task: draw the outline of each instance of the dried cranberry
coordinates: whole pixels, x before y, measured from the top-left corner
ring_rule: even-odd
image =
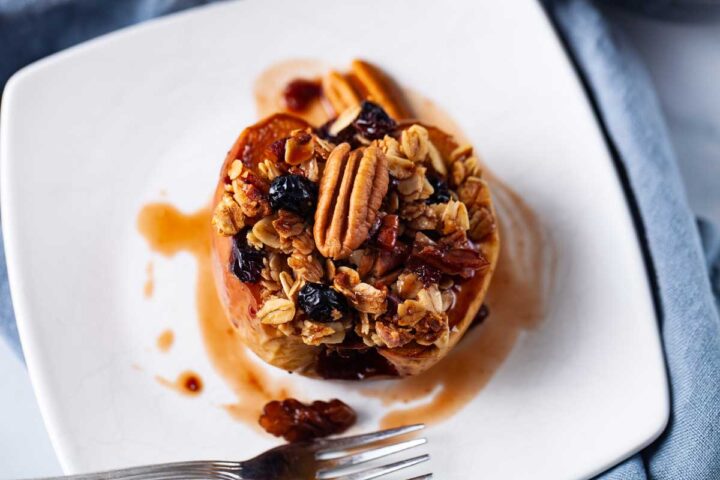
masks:
[[[443,273],[439,270],[415,258],[413,258],[408,264],[408,269],[417,275],[426,287],[433,284],[439,283]]]
[[[272,143],[269,148],[271,152],[275,157],[277,161],[281,162],[284,161],[287,138],[284,138],[277,140]]]
[[[287,107],[290,111],[300,112],[306,109],[313,100],[321,95],[322,89],[319,82],[305,79],[297,79],[290,82],[285,88],[283,92],[283,96]]]
[[[334,312],[338,312],[345,315],[349,310],[347,301],[343,295],[330,287],[322,284],[312,283],[306,283],[300,290],[298,297],[298,303],[301,308],[311,319],[322,322],[329,322],[335,320]]]
[[[486,320],[490,313],[487,305],[483,303],[481,307],[470,325],[471,328],[477,326],[481,324]]]
[[[269,189],[269,199],[272,209],[276,211],[280,209],[284,209],[298,214],[305,217],[309,217],[314,213],[317,199],[317,185],[302,175],[292,174],[277,176],[272,182]]]
[[[360,112],[353,124],[358,133],[369,139],[381,139],[386,135],[390,133],[395,129],[396,125],[395,121],[378,105],[369,101],[363,101]]]
[[[427,177],[429,182],[432,186],[434,191],[432,195],[426,200],[426,204],[430,204],[445,203],[450,200],[450,192],[447,183],[437,175],[428,175]]]
[[[343,402],[337,399],[333,399],[328,402],[316,401],[309,405],[304,404],[296,399],[290,398],[282,401],[271,401],[264,406],[262,414],[259,419],[259,424],[269,433],[284,438],[289,442],[307,441],[316,438],[343,432],[355,423],[357,416],[353,409]]]
[[[260,279],[263,266],[264,255],[262,251],[257,250],[248,245],[246,237],[248,229],[241,231],[233,237],[231,268],[232,271],[239,280],[246,283],[257,283]]]

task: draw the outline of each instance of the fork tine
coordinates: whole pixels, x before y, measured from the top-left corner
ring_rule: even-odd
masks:
[[[374,460],[406,450],[427,443],[427,439],[421,438],[390,445],[379,447],[353,454],[346,450],[347,456],[340,458],[331,468],[320,470],[316,478],[322,479],[325,472],[331,472],[340,468],[359,464]]]
[[[316,476],[316,479],[329,479],[342,477],[342,480],[370,480],[407,468],[429,460],[430,456],[429,454],[419,456],[374,468],[367,469],[346,475],[342,472],[348,469],[345,468],[341,469],[333,469],[333,471],[326,471],[324,477]]]
[[[338,449],[347,449],[361,446],[413,432],[418,431],[424,428],[425,424],[416,424],[359,435],[335,439],[325,440],[319,445],[320,448],[315,457],[318,460],[328,460],[344,456],[348,453],[344,452],[338,452]]]
[[[432,479],[433,475],[432,473],[428,474],[427,474],[409,479],[407,480],[428,480]]]

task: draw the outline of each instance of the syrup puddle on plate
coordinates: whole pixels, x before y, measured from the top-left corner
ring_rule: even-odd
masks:
[[[271,400],[288,397],[289,393],[283,386],[271,386],[263,369],[249,358],[250,353],[242,344],[236,332],[227,319],[216,293],[211,264],[211,212],[209,206],[191,214],[184,214],[168,203],[151,203],[142,208],[138,217],[138,228],[154,252],[171,257],[182,251],[192,254],[197,264],[196,293],[196,305],[200,331],[209,357],[215,369],[234,392],[238,399],[237,404],[225,405],[226,410],[234,417],[255,426],[263,405]]]
[[[491,314],[480,325],[468,331],[458,346],[433,368],[415,377],[361,383],[342,382],[343,387],[381,401],[388,411],[380,422],[383,427],[412,423],[433,423],[449,418],[470,402],[490,380],[511,351],[521,332],[535,327],[543,318],[554,270],[555,252],[535,213],[513,190],[486,171],[495,201],[500,226],[501,248],[498,264],[485,301]],[[138,220],[139,230],[153,250],[169,257],[181,251],[190,252],[197,261],[196,300],[200,330],[209,357],[215,369],[237,395],[238,401],[225,408],[234,417],[255,427],[263,405],[268,401],[293,396],[287,384],[270,383],[265,368],[253,359],[226,318],[216,292],[212,271],[210,207],[186,215],[168,203],[151,203],[141,209]],[[274,65],[261,74],[256,83],[255,98],[259,118],[284,109],[282,88],[294,78],[318,78],[329,68],[324,63],[312,61],[292,60]],[[438,125],[464,142],[465,137],[451,118],[431,101],[416,93],[405,90],[407,99],[420,122]],[[324,123],[324,106],[317,104],[309,107],[308,120],[315,124]]]

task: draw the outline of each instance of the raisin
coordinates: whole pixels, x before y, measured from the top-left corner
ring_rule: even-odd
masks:
[[[433,194],[426,200],[426,204],[430,204],[445,203],[450,200],[450,192],[447,183],[438,176],[434,175],[428,175],[427,178],[429,182],[433,188]]]
[[[295,112],[300,112],[305,110],[312,101],[320,96],[323,91],[319,82],[305,79],[297,79],[290,82],[285,88],[283,92],[283,96],[288,109]]]
[[[316,401],[309,405],[292,398],[279,401],[272,401],[266,404],[259,419],[259,423],[267,432],[291,442],[307,441],[317,438],[343,432],[355,423],[357,417],[355,411],[345,403],[337,399],[333,399],[328,402]]]
[[[471,323],[470,328],[476,327],[481,324],[486,320],[490,313],[488,306],[484,302],[481,307]]]
[[[247,283],[257,283],[260,279],[263,266],[264,255],[262,251],[256,250],[248,244],[246,238],[248,229],[244,229],[233,237],[233,241],[231,266],[231,270],[240,281]]]
[[[372,102],[364,101],[361,105],[361,110],[358,116],[353,123],[356,131],[368,139],[382,139],[385,135],[389,134],[395,129],[396,125],[395,121],[378,105]]]
[[[337,316],[336,312],[343,314],[348,313],[348,305],[347,301],[343,295],[326,285],[314,283],[306,283],[300,290],[298,297],[298,304],[309,317],[314,320],[324,322],[329,322],[335,320]]]
[[[317,185],[302,175],[293,174],[278,176],[272,181],[269,191],[269,199],[271,207],[275,211],[283,209],[296,213],[304,217],[309,217],[314,213],[317,199]]]
[[[326,348],[322,350],[318,357],[317,372],[322,378],[342,380],[360,380],[377,376],[397,376],[398,372],[391,363],[374,348],[370,349],[350,349],[343,346],[331,349]]]

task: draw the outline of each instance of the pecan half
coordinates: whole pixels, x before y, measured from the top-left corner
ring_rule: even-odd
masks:
[[[322,80],[322,86],[324,94],[332,106],[334,111],[339,114],[349,108],[360,105],[361,99],[345,76],[338,72],[334,71],[330,71]]]
[[[321,179],[313,234],[318,250],[326,257],[337,260],[346,258],[367,239],[369,231],[375,220],[383,198],[387,192],[389,181],[387,162],[385,156],[375,143],[363,149],[350,150],[349,144],[343,143],[336,147],[330,154]]]
[[[366,98],[379,104],[392,117],[397,120],[411,117],[402,92],[398,86],[386,75],[379,69],[373,65],[361,60],[354,60],[351,65],[352,74],[354,78],[360,85],[365,94]]]

